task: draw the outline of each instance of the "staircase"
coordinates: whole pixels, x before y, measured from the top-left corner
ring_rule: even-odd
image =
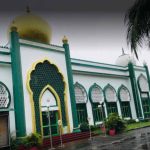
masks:
[[[88,132],[78,132],[80,133],[75,133],[63,134],[62,137],[62,143],[65,143],[74,141],[88,138],[90,137],[90,133]],[[60,136],[53,136],[52,139],[53,145],[54,147],[60,145],[61,140],[60,142]],[[43,147],[47,147],[50,146],[50,138],[45,138],[43,141]],[[97,134],[92,133],[92,136],[96,136]]]

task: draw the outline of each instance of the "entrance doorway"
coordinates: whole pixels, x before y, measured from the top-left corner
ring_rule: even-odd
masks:
[[[0,112],[0,148],[3,147],[5,147],[9,145],[9,137],[8,122],[8,113],[6,113],[2,112],[1,114]]]
[[[51,92],[49,89],[46,89],[42,96],[41,101],[42,119],[42,123],[43,137],[55,136],[59,134],[59,128],[58,124],[59,116],[59,111],[56,98],[55,97]]]

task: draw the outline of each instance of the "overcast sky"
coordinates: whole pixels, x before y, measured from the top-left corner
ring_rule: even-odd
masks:
[[[124,19],[125,13],[129,7],[133,4],[134,0],[72,0],[18,0],[5,0],[0,6],[0,34],[0,45],[4,45],[8,42],[7,33],[7,28],[11,21],[15,16],[23,14],[25,12],[25,8],[28,4],[31,8],[31,11],[35,14],[39,15],[43,17],[47,20],[50,25],[52,29],[52,39],[51,43],[57,45],[62,45],[61,39],[65,35],[68,37],[70,46],[71,56],[73,58],[87,59],[107,63],[112,63],[114,64],[118,56],[121,55],[121,51],[122,47],[124,48],[126,53],[130,53],[130,49],[126,43],[126,26],[124,23]],[[139,52],[141,63],[145,59],[150,66],[149,56],[150,56],[150,51],[147,51],[148,48],[144,46],[143,53]]]

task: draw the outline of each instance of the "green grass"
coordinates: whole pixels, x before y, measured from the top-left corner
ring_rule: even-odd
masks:
[[[143,127],[150,126],[150,121],[148,122],[140,122],[134,123],[127,125],[126,131],[128,131],[134,129]]]

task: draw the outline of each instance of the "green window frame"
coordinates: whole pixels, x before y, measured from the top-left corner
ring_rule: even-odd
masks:
[[[93,105],[92,103],[93,115],[95,124],[97,122],[103,121],[105,117],[104,108],[104,107],[99,108],[98,106],[100,105],[98,103],[94,103]]]
[[[107,104],[107,108],[108,114],[113,113],[117,113],[118,115],[117,103],[115,102],[108,102]]]
[[[145,119],[149,119],[150,117],[150,102],[149,93],[147,92],[141,92],[141,98],[143,110],[144,116]],[[146,95],[146,97],[144,96],[142,95]]]
[[[43,127],[42,125],[43,131],[43,136],[44,138],[49,137],[50,137],[50,128],[51,126],[51,132],[52,136],[57,136],[59,134],[58,123],[58,111],[53,111],[47,112],[49,111],[43,111],[42,114],[42,119]],[[48,117],[50,117],[50,120],[51,124],[50,126],[49,121]]]
[[[126,118],[131,117],[129,118],[133,117],[131,115],[130,102],[126,101],[128,102],[121,102],[121,109],[123,119],[124,118]]]
[[[118,90],[118,96],[120,104],[121,110],[122,118],[132,118],[131,111],[130,103],[131,99],[130,93],[126,86],[122,85],[121,85]]]
[[[77,111],[78,121],[79,124],[86,122],[87,122],[87,113],[86,104],[76,104]]]

